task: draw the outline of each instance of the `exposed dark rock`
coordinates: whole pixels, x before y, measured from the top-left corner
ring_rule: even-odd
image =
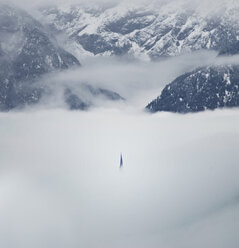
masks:
[[[94,101],[98,99],[99,98],[103,98],[107,100],[114,101],[126,100],[117,93],[106,89],[100,88],[96,88],[88,84],[82,84],[81,86],[77,87],[77,90],[69,89],[70,88],[65,89],[64,94],[64,98],[70,110],[87,110],[91,107],[94,106]],[[79,92],[79,94],[76,93]]]
[[[84,34],[81,36],[77,36],[76,39],[78,43],[80,43],[85,50],[91,52],[95,55],[100,54],[106,52],[110,52],[115,55],[122,55],[127,54],[127,53],[131,47],[131,44],[128,43],[123,45],[124,46],[117,46],[116,44],[117,40],[111,40],[111,42],[110,43],[103,38],[99,35],[95,34]]]
[[[100,88],[95,88],[90,85],[86,84],[84,84],[83,87],[89,91],[93,96],[102,96],[109,100],[115,101],[124,100],[126,100],[122,97],[117,93],[106,89]]]
[[[87,103],[81,100],[79,96],[73,93],[72,90],[68,89],[66,89],[64,93],[64,97],[65,101],[67,104],[70,110],[88,110],[91,104],[89,103]]]

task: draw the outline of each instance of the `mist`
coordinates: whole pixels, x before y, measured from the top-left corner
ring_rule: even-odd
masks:
[[[92,102],[94,107],[101,107],[130,108],[137,109],[141,112],[149,102],[158,97],[165,86],[169,84],[179,76],[185,73],[190,72],[200,67],[212,66],[239,65],[239,55],[229,56],[218,56],[218,52],[202,50],[171,58],[164,58],[157,61],[147,61],[126,57],[87,57],[81,60],[82,66],[65,71],[48,74],[40,80],[39,84],[44,87],[49,87],[53,95],[43,98],[40,104],[36,108],[66,108],[63,97],[64,88],[69,88],[82,99],[87,102]],[[82,86],[86,84],[90,85],[96,88],[101,88],[116,92],[126,100],[117,102],[108,101],[103,98],[97,98],[89,94]]]
[[[202,50],[179,56],[151,61],[144,58],[95,56],[91,57],[76,55],[82,66],[46,74],[29,86],[43,88],[46,92],[39,103],[20,110],[15,109],[7,113],[0,112],[0,247],[7,248],[123,248],[237,248],[239,244],[239,179],[238,154],[239,140],[239,109],[235,108],[183,115],[162,112],[153,114],[144,111],[146,105],[160,95],[163,88],[179,76],[200,67],[239,64],[239,56],[218,56],[218,52]],[[226,2],[225,0],[208,2],[195,0],[156,0],[151,4],[169,3],[177,9],[179,5],[198,6],[200,11],[218,11]],[[68,88],[83,101],[92,103],[92,107],[87,111],[70,111],[63,93]],[[49,1],[39,0],[34,2],[27,0],[13,1],[12,3],[23,7],[36,18],[42,18],[37,10],[41,6],[49,5]],[[124,100],[114,102],[87,92],[84,84],[118,93]],[[98,1],[70,0],[66,5],[77,4],[97,6],[107,4],[119,4],[127,1],[113,0]],[[136,0],[128,4],[145,6],[150,1],[144,0]],[[50,4],[66,4],[60,0],[54,0]],[[120,169],[120,157],[122,153],[124,164]]]
[[[154,6],[158,6],[159,9],[161,5],[167,4],[171,8],[175,9],[183,7],[183,8],[196,9],[202,14],[216,13],[224,10],[225,6],[228,4],[233,4],[238,7],[238,0],[218,0],[210,1],[210,3],[206,0],[134,0],[130,1],[122,0],[71,0],[67,1],[61,0],[53,0],[50,2],[46,0],[38,0],[34,1],[26,0],[13,0],[9,1],[5,0],[0,0],[0,2],[5,3],[11,3],[19,6],[28,10],[34,10],[40,7],[51,6],[55,5],[60,6],[80,5],[84,6],[88,6],[93,8],[98,7],[109,6],[113,6],[116,4],[125,4],[131,7],[145,7],[149,4],[153,4]]]
[[[239,225],[238,198],[239,186],[238,177],[239,115],[239,110],[227,110],[188,115],[178,115],[163,113],[151,115],[128,110],[105,109],[101,108],[90,112],[72,112],[61,110],[32,111],[0,114],[1,155],[0,160],[0,197],[1,201],[0,212],[0,246],[12,248],[44,247],[48,248],[57,247],[138,247],[191,247],[200,248],[237,247],[239,243],[238,232]],[[121,151],[123,153],[124,165],[123,169],[119,170],[119,159]]]
[[[74,68],[70,70],[49,74],[43,77],[39,83],[44,87],[50,87],[53,94],[49,97],[43,99],[40,106],[47,107],[64,107],[63,92],[65,88],[71,88],[80,98],[93,103],[95,107],[105,107],[108,105],[112,107],[112,103],[116,107],[126,107],[125,105],[135,108],[142,111],[147,104],[159,95],[162,89],[176,78],[184,73],[189,72],[199,67],[212,65],[216,63],[217,59],[217,53],[213,51],[199,51],[193,53],[171,58],[162,59],[154,62],[150,61],[144,61],[127,57],[89,57],[81,60],[82,66],[78,68]],[[126,101],[113,103],[112,101],[108,102],[104,99],[92,98],[81,86],[86,84],[90,85],[96,88],[103,88],[120,94]],[[234,57],[233,62],[239,61]],[[223,58],[219,60],[222,65]]]

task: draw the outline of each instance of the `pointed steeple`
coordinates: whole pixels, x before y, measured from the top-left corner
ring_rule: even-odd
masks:
[[[122,154],[121,152],[120,159],[120,168],[124,167],[123,166],[123,159]]]

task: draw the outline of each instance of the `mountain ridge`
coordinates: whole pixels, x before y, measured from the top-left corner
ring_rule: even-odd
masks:
[[[18,107],[39,102],[40,98],[45,90],[35,82],[44,74],[58,70],[61,70],[80,65],[79,61],[74,56],[58,46],[56,41],[53,40],[53,37],[47,35],[43,26],[26,12],[12,5],[1,4],[0,13],[0,64],[1,68],[0,75],[0,110],[9,110]]]
[[[153,113],[161,111],[180,113],[200,112],[206,110],[213,110],[218,108],[233,107],[239,107],[239,65],[219,65],[217,66],[211,66],[198,68],[191,72],[186,73],[180,76],[162,90],[161,95],[146,106],[146,109]]]
[[[239,19],[237,14],[239,10],[239,4],[227,4],[226,7],[219,4],[217,9],[212,9],[209,13],[205,14],[200,8],[195,8],[182,2],[181,4],[171,1],[160,5],[150,4],[142,4],[118,3],[112,6],[106,8],[88,7],[78,5],[46,8],[41,10],[45,23],[52,27],[54,30],[63,34],[67,37],[65,47],[79,54],[93,55],[124,55],[126,54],[147,59],[151,59],[168,56],[174,56],[193,51],[202,49],[215,50],[222,54],[237,54],[239,51]]]

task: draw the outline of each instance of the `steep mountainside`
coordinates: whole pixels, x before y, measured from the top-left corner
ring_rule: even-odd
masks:
[[[117,4],[107,5],[103,8],[102,6],[82,6],[77,5],[71,6],[67,4],[61,7],[44,8],[41,11],[47,24],[58,34],[65,34],[68,38],[65,45],[69,50],[79,54],[98,55],[119,55],[130,54],[134,56],[142,56],[146,58],[155,58],[165,56],[172,56],[191,51],[203,49],[212,49],[217,51],[222,54],[234,54],[239,52],[239,3],[233,0],[229,0],[225,5],[225,1],[216,5],[209,9],[208,5],[192,6],[184,1],[176,0],[163,3],[133,4],[122,2]]]
[[[27,12],[0,3],[0,110],[7,110],[27,104],[38,102],[44,94],[54,87],[45,88],[36,83],[40,77],[47,73],[66,69],[80,64],[77,58],[83,57],[84,55],[91,56],[129,55],[146,59],[154,59],[171,56],[203,49],[216,50],[219,55],[232,55],[239,53],[239,2],[234,0],[220,0],[209,5],[207,0],[201,0],[202,4],[190,4],[185,0],[173,0],[169,1],[152,1],[148,3],[129,3],[125,1],[109,4],[98,4],[71,5],[67,3],[63,6],[41,8],[40,11],[42,19],[36,20],[26,13]],[[201,111],[207,109],[238,106],[238,85],[239,73],[238,66],[226,65],[200,68],[181,76],[165,87],[160,97],[150,103],[147,107],[151,112],[162,111],[168,111],[184,113]],[[123,98],[116,93],[109,90],[87,86],[79,86],[79,89],[74,89],[69,85],[62,89],[64,99],[70,109],[86,109],[92,104],[84,94],[92,99],[101,97],[112,100],[122,100]]]
[[[35,86],[34,81],[44,74],[52,71],[66,69],[75,65],[79,65],[79,61],[75,57],[58,46],[55,40],[46,32],[41,24],[30,16],[25,12],[15,7],[11,7],[0,3],[0,88],[0,110],[8,110],[21,105],[38,102],[44,90],[36,85]]]
[[[221,66],[201,68],[186,74],[179,77],[170,84],[166,86],[162,92],[160,97],[150,103],[147,107],[150,112],[165,111],[183,113],[203,111],[208,109],[212,110],[218,108],[239,106],[239,66],[234,66]]]

